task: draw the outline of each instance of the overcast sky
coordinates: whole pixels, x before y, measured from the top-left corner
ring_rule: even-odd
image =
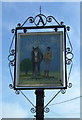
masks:
[[[22,95],[23,94],[21,94],[17,96],[14,91],[9,89],[9,84],[12,83],[12,82],[9,71],[8,65],[8,61],[7,57],[9,54],[9,47],[12,40],[12,36],[11,29],[17,27],[15,26],[19,23],[23,23],[26,19],[27,17],[31,16],[35,16],[40,13],[39,12],[40,4],[42,8],[42,13],[46,15],[46,16],[51,15],[53,15],[59,22],[64,21],[65,24],[70,26],[71,28],[71,32],[70,30],[69,34],[73,47],[74,57],[73,62],[73,66],[72,73],[70,77],[70,81],[73,85],[73,87],[69,89],[70,88],[67,89],[65,94],[64,95],[60,93],[56,98],[51,104],[54,104],[60,102],[80,96],[80,28],[80,4],[78,1],[77,3],[73,2],[60,2],[46,3],[48,2],[43,3],[41,2],[37,3],[33,2],[29,3],[28,2],[24,3],[18,2],[19,3],[14,2],[10,3],[8,2],[3,2],[2,5],[2,88],[3,86],[2,92],[3,96],[2,97],[2,107],[3,105],[2,117],[11,118],[9,117],[16,118],[27,118],[34,117],[35,114],[32,114],[30,111],[31,107],[32,107],[30,103],[29,104]],[[50,112],[49,113],[45,113],[45,117],[48,118],[80,118],[80,100],[79,98],[72,101],[60,104],[48,106],[50,108]],[[46,90],[45,93],[45,104],[55,95],[58,90]],[[27,90],[29,91],[24,91],[24,92],[32,101],[35,105],[35,95],[33,90]],[[0,75],[1,77],[1,73]]]

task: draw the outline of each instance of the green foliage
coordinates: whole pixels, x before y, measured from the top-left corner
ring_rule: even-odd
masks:
[[[23,60],[22,60],[20,64],[20,71],[25,73],[25,74],[29,73],[27,72],[32,70],[32,64],[30,59],[28,58]]]

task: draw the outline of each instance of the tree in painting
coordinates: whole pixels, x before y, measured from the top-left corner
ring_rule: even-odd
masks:
[[[28,58],[29,59],[25,59],[21,61],[20,66],[20,71],[26,73],[24,74],[28,74],[29,73],[27,72],[32,70],[32,64],[30,59]]]

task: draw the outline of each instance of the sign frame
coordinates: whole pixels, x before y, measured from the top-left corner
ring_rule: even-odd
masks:
[[[67,89],[67,73],[66,62],[66,26],[65,25],[59,26],[60,25],[56,25],[54,26],[45,26],[31,27],[16,27],[15,32],[15,60],[14,73],[14,90],[27,90],[40,89]],[[27,30],[35,30],[36,28],[37,30],[40,29],[54,29],[55,31],[53,32],[57,32],[59,30],[57,29],[62,29],[63,33],[64,50],[65,50],[64,52],[65,62],[64,60],[65,64],[64,63],[65,66],[65,86],[55,87],[17,87],[16,84],[16,71],[17,67],[16,63],[17,59],[16,57],[17,49],[17,41],[18,37],[17,39],[18,35],[18,31],[21,30],[26,31]],[[27,32],[23,32],[25,33]]]

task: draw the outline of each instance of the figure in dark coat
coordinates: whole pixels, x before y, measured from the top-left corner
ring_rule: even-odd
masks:
[[[43,55],[40,49],[38,48],[40,47],[34,48],[34,46],[31,54],[32,58],[32,64],[33,72],[33,76],[41,75],[40,74],[40,63],[41,63],[43,59]]]

